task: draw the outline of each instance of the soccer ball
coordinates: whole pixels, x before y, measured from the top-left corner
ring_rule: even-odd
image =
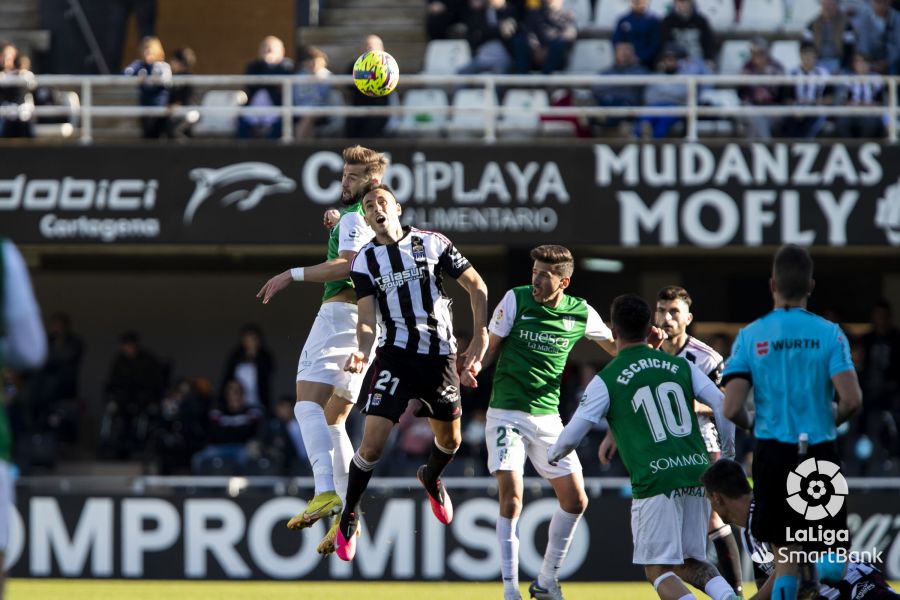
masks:
[[[375,97],[382,97],[388,95],[396,88],[399,78],[399,68],[395,59],[389,54],[382,51],[372,50],[364,53],[354,62],[353,73],[354,82],[359,91],[368,96]]]

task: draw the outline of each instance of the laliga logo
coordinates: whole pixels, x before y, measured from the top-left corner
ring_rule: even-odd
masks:
[[[788,503],[794,511],[802,515],[806,520],[815,521],[823,519],[829,516],[835,516],[840,510],[848,493],[847,483],[836,464],[828,461],[809,458],[803,462],[793,471],[788,475],[787,482]],[[833,495],[827,502],[811,505],[801,496],[802,483],[804,479],[809,479],[806,494],[817,502],[828,494],[825,480],[830,481],[833,489]]]
[[[875,225],[884,229],[886,237],[890,244],[895,246],[900,245],[900,179],[896,184],[889,186],[885,189],[884,197],[879,199],[876,210]]]
[[[773,553],[766,548],[760,547],[754,550],[751,554],[751,558],[753,562],[760,564],[764,564],[769,563],[774,561],[775,557]]]
[[[243,162],[218,169],[204,168],[195,168],[190,171],[190,177],[197,185],[186,207],[183,219],[185,225],[190,225],[196,212],[204,201],[211,196],[216,189],[235,184],[256,181],[255,185],[233,191],[222,198],[222,205],[226,206],[236,203],[239,210],[246,211],[255,207],[268,195],[293,192],[297,186],[294,180],[284,175],[279,168],[270,164],[258,162]]]

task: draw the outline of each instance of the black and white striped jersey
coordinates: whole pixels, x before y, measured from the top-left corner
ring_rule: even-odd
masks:
[[[723,357],[710,346],[692,336],[689,335],[685,343],[675,354],[675,356],[682,357],[698,366],[716,385],[721,385],[723,365]]]
[[[392,346],[415,353],[433,355],[448,355],[456,352],[456,343],[453,333],[451,299],[445,295],[442,285],[443,273],[456,279],[471,266],[468,260],[455,248],[450,240],[441,234],[407,226],[403,228],[404,235],[396,244],[382,245],[374,239],[360,249],[351,266],[351,276],[358,298],[374,296],[380,323],[379,346]]]

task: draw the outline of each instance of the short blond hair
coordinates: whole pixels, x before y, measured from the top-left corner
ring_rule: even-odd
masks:
[[[160,38],[153,36],[145,36],[141,42],[141,48],[142,54],[145,49],[149,49],[154,57],[155,61],[161,61],[165,60],[165,54]]]
[[[365,165],[365,175],[381,180],[388,166],[389,162],[384,154],[360,145],[357,145],[345,148],[342,152],[342,157],[346,165]]]

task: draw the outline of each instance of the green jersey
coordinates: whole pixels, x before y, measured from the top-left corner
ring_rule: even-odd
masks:
[[[623,349],[594,379],[586,390],[575,416],[597,423],[606,416],[618,447],[618,451],[630,475],[634,498],[643,498],[671,492],[676,489],[700,485],[700,476],[710,463],[693,408],[693,398],[706,398],[710,394],[720,394],[714,383],[700,370],[683,358],[672,356],[643,344]]]
[[[494,408],[516,410],[533,414],[558,414],[558,409],[561,378],[568,356],[577,341],[583,337],[596,341],[612,339],[612,333],[592,307],[583,299],[565,294],[556,308],[540,304],[533,299],[530,284],[509,290],[495,310],[490,325],[490,332],[503,338],[493,382],[490,406]]]
[[[326,260],[337,259],[341,251],[350,251],[357,252],[366,243],[371,240],[374,234],[365,221],[361,200],[340,210],[341,216],[339,222],[330,230]],[[324,288],[323,301],[333,297],[344,290],[353,287],[349,277],[341,280],[326,282]]]

